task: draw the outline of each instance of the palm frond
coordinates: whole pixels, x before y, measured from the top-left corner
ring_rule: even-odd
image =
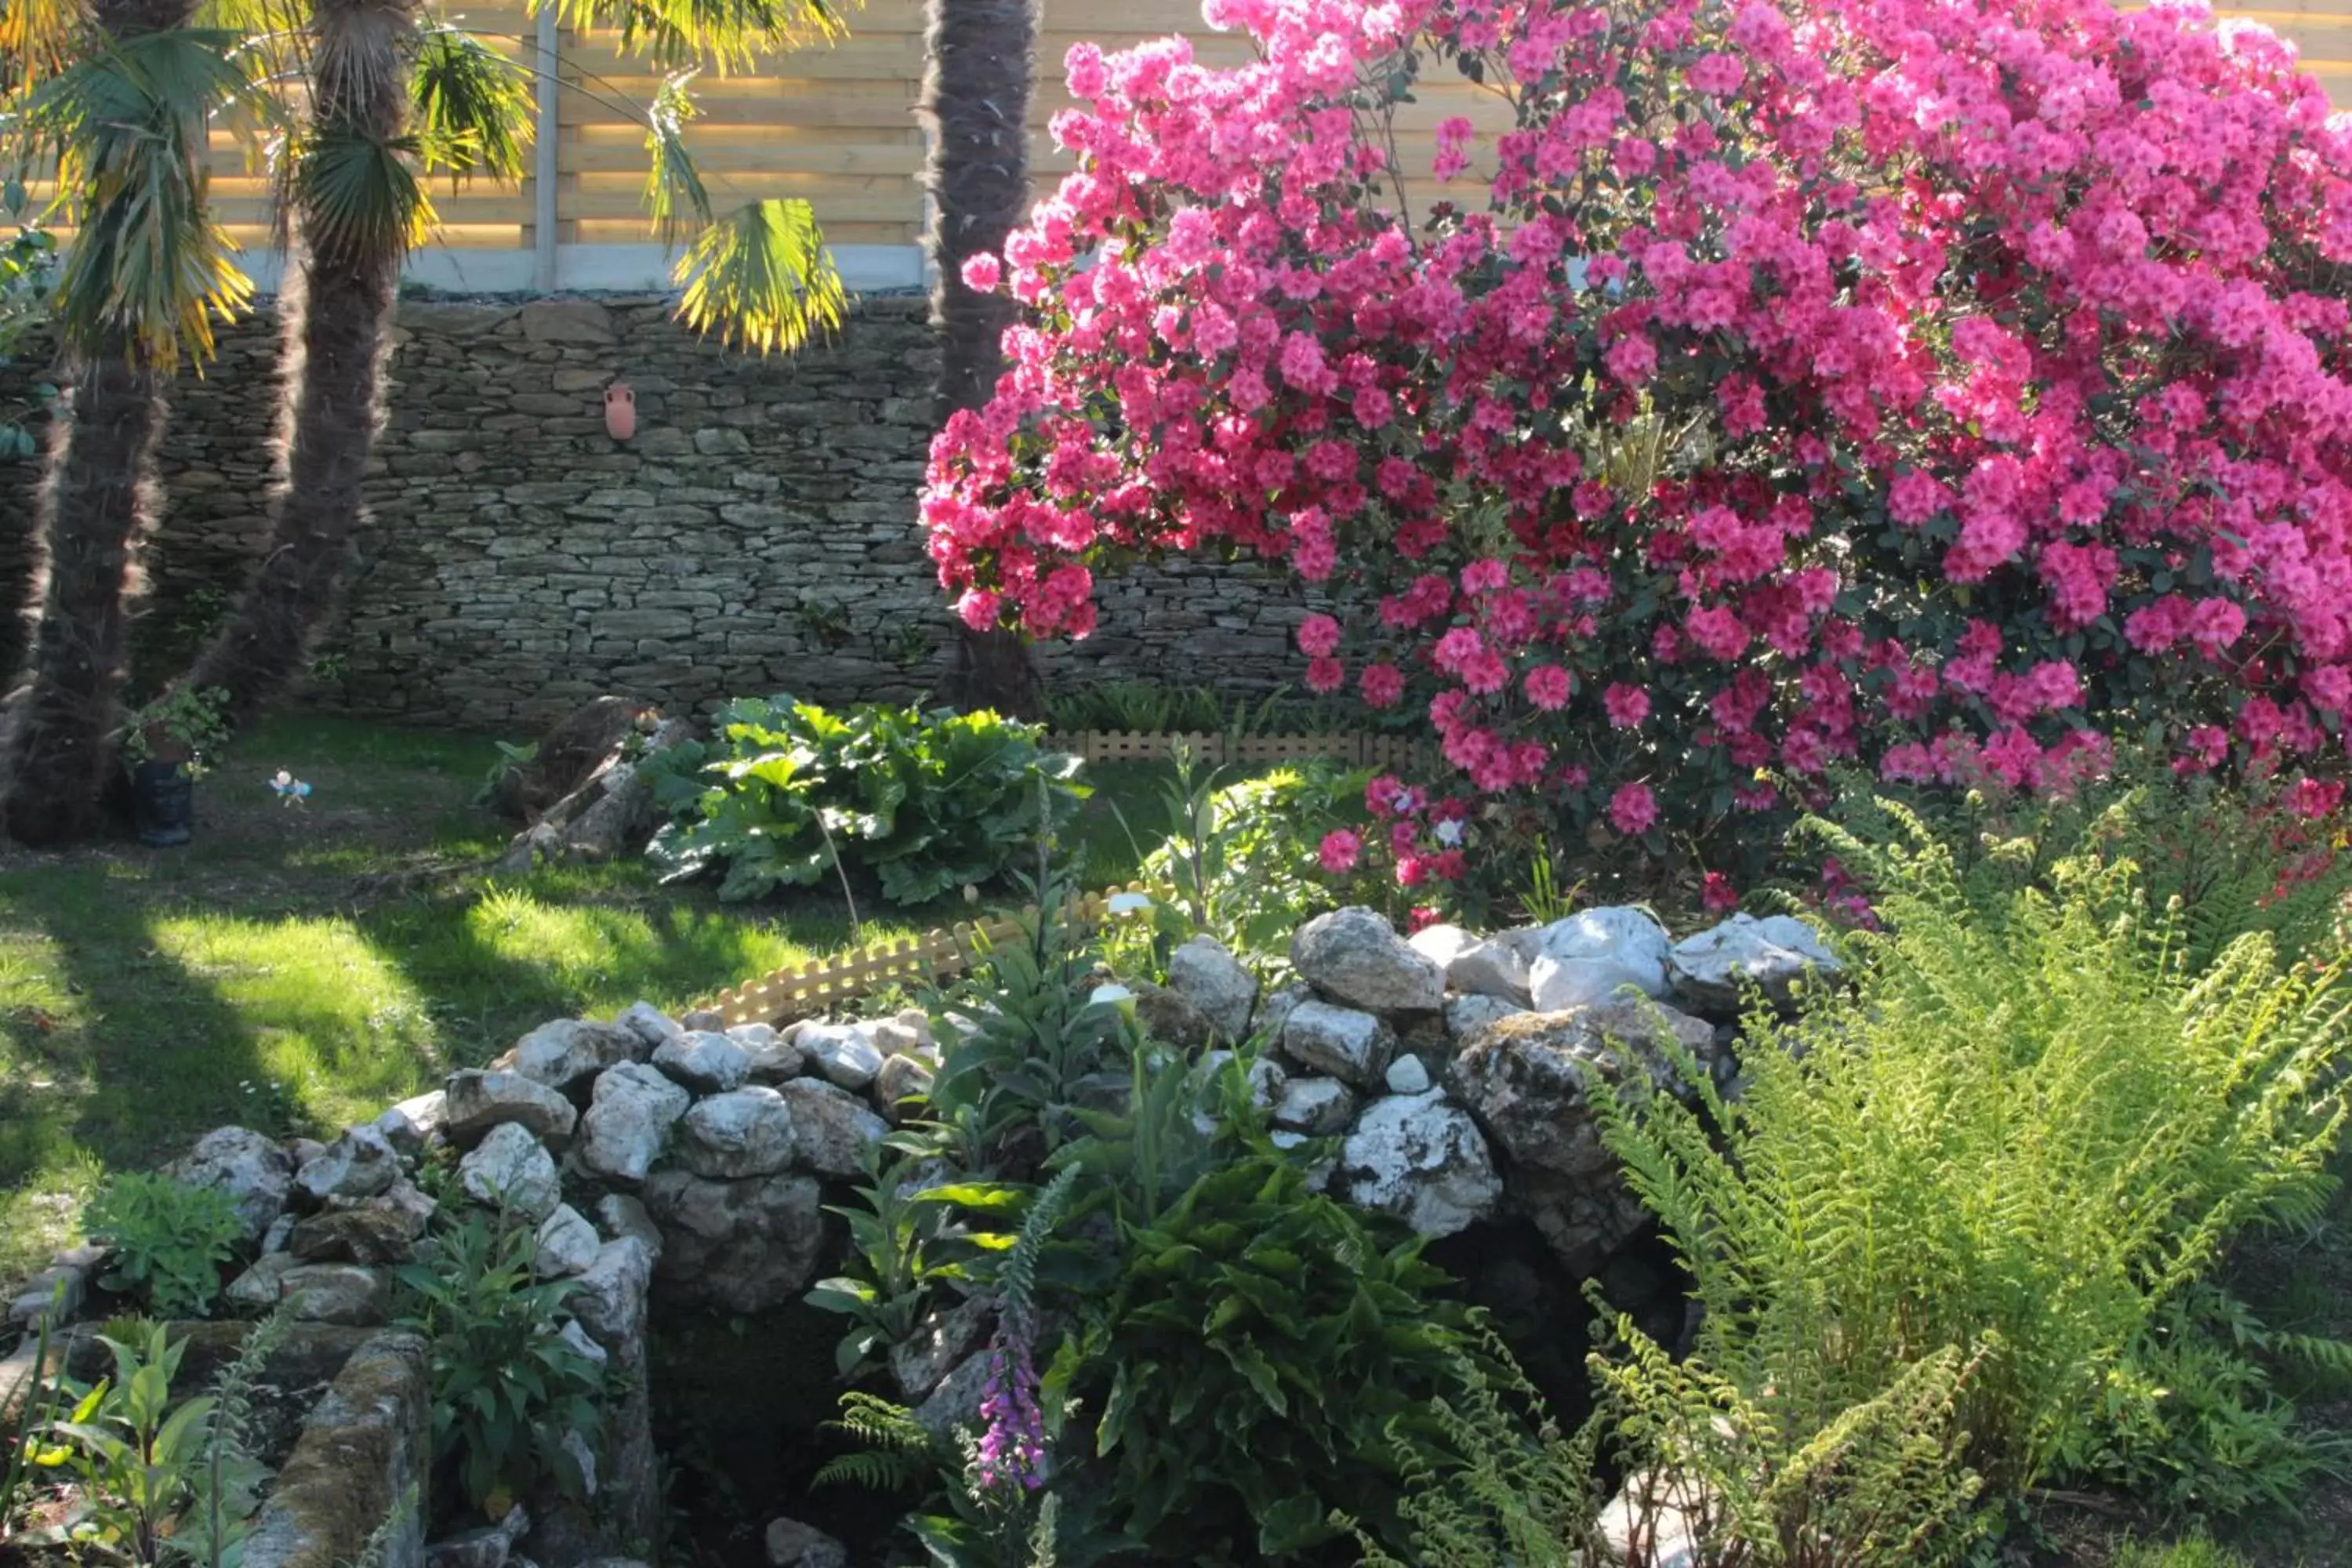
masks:
[[[564,25],[582,29],[618,29],[623,50],[675,68],[707,64],[722,73],[750,66],[761,53],[836,40],[847,35],[842,12],[858,0],[539,0],[555,5]]]
[[[415,137],[378,138],[343,123],[320,126],[296,150],[292,184],[306,236],[314,245],[349,252],[375,253],[404,250],[421,242],[436,218],[413,160],[421,153]]]
[[[529,172],[528,153],[535,133],[535,104],[530,71],[461,29],[438,26],[425,30],[419,38],[410,87],[414,134],[425,172],[447,171],[453,181],[478,177],[505,181],[520,180]]]
[[[87,0],[0,0],[0,99],[28,89],[66,68],[89,35],[91,23]]]
[[[698,331],[764,353],[793,350],[815,331],[838,327],[845,306],[845,291],[807,201],[771,199],[749,204],[713,221],[696,237],[673,274],[682,289],[679,318]]]
[[[643,201],[656,233],[666,245],[675,243],[691,223],[709,223],[712,213],[708,192],[684,142],[684,129],[697,112],[688,89],[697,72],[688,69],[666,79],[646,111],[647,122],[646,143],[649,161]]]
[[[183,28],[108,42],[41,85],[28,99],[23,124],[34,155],[52,162],[58,184],[50,212],[81,231],[60,273],[54,304],[61,329],[75,346],[89,350],[125,338],[158,364],[169,366],[184,352],[200,362],[213,353],[212,319],[231,317],[250,298],[252,283],[234,263],[235,247],[208,213],[201,164],[212,116],[229,108],[262,112],[235,32]]]

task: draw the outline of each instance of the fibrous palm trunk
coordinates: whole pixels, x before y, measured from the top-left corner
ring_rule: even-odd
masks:
[[[332,223],[314,207],[298,203],[300,252],[281,295],[281,437],[287,450],[282,483],[271,497],[269,542],[235,617],[199,658],[187,681],[195,688],[226,689],[231,718],[247,718],[303,669],[307,647],[332,602],[363,507],[362,481],[383,415],[383,365],[408,236],[394,214],[363,226]],[[401,136],[406,117],[405,43],[416,27],[415,0],[316,0],[314,119],[320,135],[343,134],[386,145]]]
[[[1027,136],[1035,35],[1034,0],[928,0],[927,65],[919,112],[931,136],[926,177],[933,208],[929,247],[936,272],[931,321],[940,338],[940,419],[985,405],[1002,371],[1001,336],[1015,317],[1015,302],[1002,290],[982,293],[965,285],[963,262],[977,254],[999,252],[1030,200]],[[1031,717],[1041,708],[1040,683],[1025,646],[1015,633],[962,631],[958,698],[965,703]]]
[[[53,427],[36,508],[35,532],[45,547],[34,565],[28,680],[10,716],[0,774],[0,809],[6,833],[27,845],[48,846],[90,836],[100,828],[132,604],[143,586],[140,553],[161,512],[154,457],[168,418],[169,372],[143,347],[118,332],[103,336],[75,359],[69,389]],[[110,37],[124,37],[187,26],[195,9],[194,0],[96,0],[92,18]]]

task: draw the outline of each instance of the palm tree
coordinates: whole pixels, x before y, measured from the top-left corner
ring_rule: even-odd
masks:
[[[435,221],[421,175],[444,169],[455,179],[520,179],[534,124],[529,76],[473,36],[451,26],[419,27],[419,0],[313,0],[308,29],[310,123],[281,166],[301,262],[283,297],[286,470],[270,501],[271,536],[236,616],[197,661],[186,683],[226,691],[232,717],[247,717],[303,668],[305,646],[329,609],[362,506],[362,483],[383,416],[383,361],[403,260]],[[806,202],[759,201],[719,219],[683,146],[688,73],[674,76],[645,116],[652,164],[646,202],[666,237],[678,237],[688,219],[705,226],[680,268],[686,319],[761,348],[789,349],[839,319],[843,292]],[[669,65],[730,64],[841,28],[824,0],[696,0],[660,9],[625,0],[564,0],[563,10],[583,23],[621,27],[632,47]]]
[[[927,63],[919,113],[930,135],[925,181],[933,204],[929,247],[935,271],[931,322],[940,337],[941,365],[937,391],[940,420],[986,404],[1002,373],[1002,334],[1016,315],[1014,300],[1002,291],[975,291],[961,278],[963,263],[973,255],[999,252],[1029,203],[1028,129],[1036,26],[1034,0],[928,0]],[[959,698],[963,703],[1032,717],[1043,708],[1040,683],[1025,644],[1015,632],[960,628]]]
[[[13,0],[0,35],[16,41],[10,86],[25,152],[46,154],[58,179],[62,216],[79,230],[51,300],[72,383],[52,432],[35,526],[45,547],[35,571],[37,621],[31,634],[30,674],[0,745],[0,824],[21,841],[43,846],[89,834],[98,824],[131,605],[140,589],[139,552],[158,514],[152,466],[176,362],[210,353],[212,320],[243,305],[250,288],[230,262],[228,239],[205,213],[200,164],[211,113],[246,90],[225,36],[187,30],[195,0],[95,0],[86,16],[78,6]]]
[[[301,247],[287,312],[286,480],[271,497],[272,539],[236,618],[191,675],[199,688],[226,687],[235,711],[249,712],[301,667],[303,645],[331,600],[362,505],[361,484],[381,417],[383,354],[402,259],[435,225],[425,177],[517,177],[532,123],[529,75],[460,30],[420,26],[417,0],[312,0],[309,14],[281,9],[302,0],[213,0],[206,30],[188,30],[195,0],[100,0],[99,26],[119,41],[73,65],[77,0],[0,0],[0,38],[21,41],[1,90],[24,102],[18,152],[53,163],[64,216],[82,227],[58,290],[59,322],[85,368],[56,428],[39,522],[50,547],[30,682],[0,758],[1,820],[21,840],[48,844],[90,834],[100,824],[138,542],[153,522],[152,449],[165,420],[161,391],[179,351],[209,355],[209,319],[241,307],[251,289],[203,208],[199,154],[209,110],[241,99],[257,127],[285,127],[278,165],[286,222]],[[686,242],[675,270],[683,321],[761,352],[790,348],[839,320],[845,296],[807,202],[764,200],[719,214],[684,147],[692,68],[680,68],[646,110],[649,215],[665,240]],[[745,63],[760,51],[842,31],[830,0],[541,0],[575,25],[619,27],[625,46],[671,68]]]

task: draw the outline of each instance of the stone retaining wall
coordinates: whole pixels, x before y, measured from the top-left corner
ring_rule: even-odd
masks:
[[[786,690],[827,702],[918,698],[943,671],[952,629],[913,516],[929,438],[934,351],[920,300],[866,297],[835,342],[764,361],[698,341],[651,299],[552,299],[517,303],[404,302],[393,364],[396,391],[370,490],[371,508],[316,700],[352,711],[508,731],[537,728],[590,696],[609,691],[685,709],[739,694]],[[144,663],[165,675],[233,597],[261,541],[275,400],[276,325],[263,315],[229,331],[206,377],[182,385],[163,459],[171,509],[148,563],[154,585],[140,625]],[[1108,584],[1097,637],[1043,655],[1054,679],[1136,677],[1264,692],[1297,677],[1286,634],[1304,610],[1251,567],[1183,563]],[[0,595],[21,601],[32,473],[1,469]],[[616,378],[635,387],[640,427],[625,445],[604,435],[601,394]],[[0,406],[41,368],[31,354],[0,374]],[[11,669],[20,642],[13,626],[0,642]]]

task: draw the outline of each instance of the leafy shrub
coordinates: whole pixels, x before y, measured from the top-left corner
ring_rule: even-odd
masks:
[[[731,701],[715,717],[716,738],[664,750],[646,761],[657,805],[672,817],[647,851],[673,882],[725,867],[719,895],[729,901],[758,898],[783,885],[810,885],[843,868],[876,874],[891,901],[917,905],[1001,874],[1017,851],[1066,821],[1087,791],[1072,781],[1078,761],[1041,752],[1038,730],[995,715],[869,705],[836,712],[782,696]]]
[[[594,1451],[603,1439],[602,1367],[564,1337],[572,1281],[538,1282],[534,1274],[536,1242],[531,1228],[471,1213],[431,1237],[395,1277],[406,1298],[398,1322],[421,1333],[429,1342],[436,1462],[449,1467],[466,1500],[494,1520],[503,1516],[509,1502],[545,1479],[578,1497],[585,1479],[564,1438],[574,1434]]]
[[[1089,1114],[1093,1132],[1059,1156],[1089,1196],[1040,1270],[1076,1318],[1045,1376],[1041,1403],[1063,1467],[1053,1481],[1066,1534],[1180,1561],[1289,1560],[1331,1538],[1335,1508],[1390,1531],[1403,1452],[1439,1443],[1426,1403],[1446,1384],[1466,1320],[1444,1296],[1446,1276],[1422,1259],[1417,1238],[1389,1239],[1361,1213],[1311,1189],[1301,1163],[1268,1146],[1253,1122],[1239,1065],[1191,1069],[1160,1047],[1136,1055],[1129,1112]],[[1073,1237],[1091,1215],[1108,1217],[1111,1234],[1086,1243]]]
[[[2214,1263],[2225,1240],[2248,1223],[2315,1213],[2345,1114],[2339,1086],[2348,1002],[2337,969],[2280,969],[2268,936],[2252,932],[2226,945],[2201,975],[2184,971],[2179,913],[2152,913],[2131,867],[2063,858],[1995,899],[1966,886],[1951,848],[1891,805],[1899,837],[1874,843],[1816,821],[1809,828],[1866,877],[1887,932],[1853,937],[1857,984],[1851,998],[1820,1001],[1791,1028],[1762,1016],[1750,1021],[1744,1096],[1727,1103],[1697,1074],[1699,1110],[1655,1087],[1626,1100],[1597,1090],[1608,1142],[1679,1250],[1705,1310],[1695,1361],[1797,1443],[1887,1394],[1931,1357],[1956,1352],[1971,1369],[1954,1393],[1958,1428],[1994,1498],[2031,1486],[2101,1420],[2101,1390],[2173,1300]],[[2031,847],[2014,846],[1988,858],[2032,865]]]
[[[1727,849],[1771,840],[1729,826],[1786,797],[1755,771],[1775,766],[1804,785],[1843,757],[1892,778],[2061,783],[2112,740],[2144,736],[2197,767],[2291,757],[2326,766],[2352,695],[2351,561],[2337,500],[2352,465],[2340,426],[2352,319],[2332,278],[2352,249],[2352,156],[2290,47],[2255,28],[2215,39],[2200,12],[2060,0],[2003,9],[1998,27],[1958,0],[1417,1],[1393,7],[1221,4],[1255,47],[1242,64],[1212,69],[1158,43],[1071,57],[1073,174],[967,280],[1030,309],[992,404],[952,417],[933,448],[922,517],[966,621],[1085,637],[1096,625],[1096,574],[1161,551],[1276,562],[1335,600],[1298,632],[1307,687],[1431,716],[1449,764],[1482,793],[1531,797],[1654,851],[1711,827]],[[1400,168],[1393,116],[1424,68],[1478,83],[1513,115],[1500,137],[1449,121],[1431,163]],[[1402,184],[1427,174],[1457,183],[1423,227],[1402,207]]]
[[[1179,778],[1166,798],[1167,837],[1143,859],[1142,875],[1153,884],[1171,888],[1197,928],[1213,933],[1236,952],[1276,960],[1286,956],[1290,935],[1307,919],[1356,899],[1380,902],[1384,890],[1349,875],[1321,870],[1319,854],[1327,837],[1364,822],[1363,791],[1370,773],[1319,761],[1280,766],[1254,778],[1221,784],[1217,774],[1195,775],[1188,758],[1178,758]]]
[[[232,1258],[244,1229],[231,1200],[217,1189],[190,1185],[156,1173],[127,1173],[112,1178],[85,1207],[80,1220],[85,1235],[110,1248],[110,1268],[101,1280],[108,1289],[130,1294],[157,1317],[189,1318],[206,1316],[222,1286],[221,1268]]]

